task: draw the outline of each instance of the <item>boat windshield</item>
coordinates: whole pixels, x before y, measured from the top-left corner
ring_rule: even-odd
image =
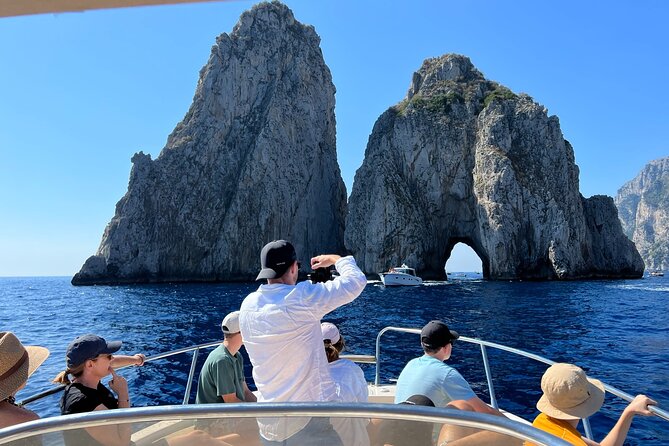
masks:
[[[457,446],[495,444],[522,445],[524,440],[539,445],[568,446],[566,442],[529,425],[501,417],[449,409],[404,405],[370,404],[298,403],[282,404],[263,403],[259,404],[221,404],[165,406],[100,411],[42,419],[0,430],[0,445],[26,445],[32,439],[38,444],[91,444],[91,434],[100,434],[94,429],[108,429],[111,425],[126,428],[132,433],[132,440],[137,446],[162,445],[238,444],[241,434],[258,436],[258,425],[276,426],[275,433],[282,436],[290,428],[296,426],[309,430],[313,425],[312,436],[321,424],[331,423],[341,435],[344,444],[354,444],[355,439],[346,436],[366,435],[369,430],[373,444],[384,444],[421,446],[434,444],[435,440]]]
[[[395,272],[397,273],[401,273],[408,274],[414,276],[416,275],[415,270],[411,268],[395,268]]]

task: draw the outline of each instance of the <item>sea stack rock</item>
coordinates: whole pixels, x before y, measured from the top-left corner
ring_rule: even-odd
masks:
[[[363,164],[357,172],[350,200],[345,237],[346,244],[366,273],[380,272],[404,262],[414,267],[423,278],[443,279],[445,264],[455,244],[464,241],[481,257],[484,277],[492,279],[556,279],[638,277],[643,273],[643,263],[633,244],[623,234],[612,199],[605,197],[582,198],[578,188],[578,170],[571,145],[563,138],[557,117],[547,115],[547,110],[526,95],[514,93],[501,85],[485,79],[465,56],[447,55],[425,61],[413,78],[405,99],[382,114],[375,125],[368,143]]]
[[[319,47],[320,40],[313,27],[300,24],[285,5],[274,2],[260,4],[243,14],[231,34],[222,34],[217,38],[208,61],[201,71],[193,102],[182,122],[177,125],[160,154],[155,160],[141,152],[135,155],[127,193],[117,204],[115,215],[105,230],[99,249],[73,278],[72,284],[126,283],[180,281],[238,281],[254,279],[259,269],[259,253],[264,243],[281,238],[291,239],[303,263],[312,255],[324,252],[342,252],[347,193],[337,164],[334,107],[335,88]]]
[[[624,232],[633,240],[643,259],[648,270],[669,270],[669,157],[653,161],[646,165],[639,175],[624,185],[618,192],[615,200]]]

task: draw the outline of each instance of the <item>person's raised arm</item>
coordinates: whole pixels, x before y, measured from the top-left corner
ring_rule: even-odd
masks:
[[[353,256],[342,257],[335,254],[327,254],[314,257],[310,261],[312,269],[327,267],[334,265],[340,275],[333,280],[323,283],[313,285],[305,296],[303,302],[309,306],[317,317],[321,317],[339,307],[352,301],[360,295],[366,285],[367,281],[365,275],[358,267]]]
[[[111,362],[111,366],[115,369],[131,365],[139,366],[143,366],[145,362],[145,355],[140,353],[131,356],[125,355],[114,355]]]
[[[648,405],[655,405],[658,403],[644,395],[637,395],[634,399],[623,411],[616,424],[606,437],[599,444],[602,446],[622,446],[630,429],[634,416],[637,415],[649,416],[653,414],[648,409]]]
[[[320,255],[315,257],[311,259],[311,265],[312,269],[325,268],[335,265],[337,261],[342,257],[334,254],[329,254],[327,255]]]

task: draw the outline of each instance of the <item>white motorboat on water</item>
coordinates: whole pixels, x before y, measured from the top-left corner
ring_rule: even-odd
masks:
[[[421,278],[417,276],[415,270],[409,267],[403,263],[401,267],[392,268],[387,272],[378,273],[382,283],[386,286],[412,286],[421,285],[423,282]]]
[[[507,417],[499,417],[483,414],[440,408],[393,404],[395,389],[392,378],[389,383],[381,383],[381,339],[386,332],[420,334],[419,328],[386,327],[379,332],[376,339],[375,355],[343,355],[356,362],[376,365],[374,382],[369,384],[369,404],[305,403],[213,404],[198,405],[189,403],[198,355],[202,351],[219,345],[221,341],[212,342],[153,356],[146,359],[148,363],[178,355],[191,353],[193,358],[182,405],[143,407],[105,411],[94,411],[88,413],[47,418],[0,429],[0,444],[22,444],[29,439],[38,440],[50,445],[64,444],[62,432],[66,430],[81,430],[95,426],[128,424],[132,425],[132,440],[137,446],[164,445],[177,438],[194,446],[198,444],[198,433],[194,432],[196,425],[201,426],[203,420],[211,424],[214,420],[265,417],[287,418],[296,417],[358,418],[373,418],[393,423],[411,422],[439,432],[444,426],[470,427],[507,436],[510,444],[519,444],[523,441],[530,441],[537,445],[568,446],[564,440],[532,427],[530,422],[504,410],[498,406],[492,374],[492,365],[488,357],[488,349],[500,350],[501,353],[517,355],[522,361],[526,358],[548,365],[553,364],[551,360],[521,350],[495,343],[461,336],[458,341],[477,345],[480,349],[490,397],[489,405],[501,410]],[[605,391],[627,401],[633,400],[632,395],[605,384]],[[47,391],[29,398],[19,403],[25,405],[58,392],[63,387]],[[649,409],[658,417],[658,421],[669,421],[669,412],[654,406]],[[583,423],[587,437],[593,439],[592,430],[588,420],[584,418]],[[419,442],[413,441],[414,446],[424,446]],[[411,435],[414,430],[410,428],[405,435]]]

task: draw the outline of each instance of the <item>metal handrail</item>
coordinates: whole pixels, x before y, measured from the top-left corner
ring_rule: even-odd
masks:
[[[479,345],[481,349],[492,407],[498,408],[492,378],[492,374],[487,354],[485,347],[489,347],[505,351],[549,365],[556,363],[544,357],[518,349],[495,343],[478,339],[461,336],[457,340]],[[374,384],[378,386],[380,381],[381,352],[380,345],[381,336],[389,331],[416,334],[420,334],[420,329],[388,326],[382,329],[376,337],[375,357],[366,356],[348,355],[348,358],[355,361],[376,364]],[[179,349],[155,355],[146,358],[145,363],[167,358],[179,354],[191,352],[198,352],[203,349],[219,346],[224,341],[213,341],[193,346]],[[60,386],[29,397],[18,404],[25,405],[47,396],[63,390],[65,386]],[[188,400],[195,370],[197,355],[194,353],[195,360],[191,361],[191,366],[182,404],[188,404]],[[606,391],[628,402],[633,400],[633,396],[612,386],[603,384]],[[665,421],[669,421],[669,412],[661,409],[656,406],[650,406],[649,410],[654,414]],[[586,436],[592,440],[592,431],[588,420],[584,418],[583,422]],[[342,355],[344,359],[347,355]]]
[[[488,386],[489,393],[491,397],[491,404],[494,408],[498,408],[497,406],[489,361],[485,347],[489,347],[505,351],[540,362],[550,365],[556,364],[555,362],[544,357],[518,349],[495,343],[474,338],[460,336],[457,340],[465,342],[479,345],[481,349]],[[421,333],[421,329],[388,326],[381,330],[377,336],[376,341],[376,358],[375,385],[379,386],[380,376],[380,364],[381,344],[380,342],[382,335],[389,331],[417,334]],[[610,385],[603,384],[606,391],[626,401],[631,402],[635,397]],[[649,406],[649,411],[665,421],[669,421],[669,412],[663,410],[656,406]],[[592,440],[592,431],[588,419],[583,419],[583,422],[587,437]]]
[[[92,412],[41,419],[5,428],[0,430],[0,445],[27,438],[61,431],[88,428],[111,423],[118,424],[162,421],[229,418],[284,417],[328,417],[379,418],[389,420],[402,420],[445,424],[485,430],[531,442],[540,446],[570,446],[564,440],[537,429],[527,424],[501,417],[472,412],[449,409],[418,406],[378,404],[296,403],[274,403],[238,404],[218,404],[159,406]]]
[[[144,363],[152,362],[179,354],[191,352],[198,352],[202,349],[214,347],[224,343],[221,339],[220,341],[213,341],[189,347],[174,350],[147,357],[145,358]],[[19,406],[23,406],[45,397],[59,392],[65,389],[66,385],[60,385],[60,386],[49,389],[31,396],[17,403]],[[189,380],[184,398],[185,398],[189,395],[195,368],[195,361],[191,361],[191,368],[189,371]],[[118,370],[129,367],[133,365],[127,365],[114,370]],[[195,359],[197,359],[197,354],[194,353]],[[182,403],[187,405],[187,400]]]
[[[198,354],[200,350],[217,346],[223,343],[222,339],[221,341],[213,341],[189,347],[174,350],[147,357],[145,359],[145,363],[151,362],[177,355],[183,353],[194,352],[194,357],[191,363],[191,367],[189,371],[189,376],[184,395],[183,404],[188,404],[188,399],[192,385],[192,381],[194,377],[195,368]],[[19,406],[23,406],[48,396],[64,390],[67,385],[61,385],[30,396],[17,403]],[[356,362],[375,364],[377,358],[367,355],[340,355],[344,359],[349,359]],[[115,369],[118,370],[132,366],[132,364]]]

